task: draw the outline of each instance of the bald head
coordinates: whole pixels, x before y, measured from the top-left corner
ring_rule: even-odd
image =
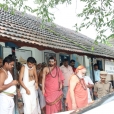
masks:
[[[86,72],[86,68],[84,66],[80,65],[81,66],[78,66],[75,73],[81,78],[85,76]]]

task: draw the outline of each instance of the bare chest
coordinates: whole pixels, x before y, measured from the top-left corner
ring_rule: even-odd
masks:
[[[29,81],[31,81],[35,79],[34,72],[33,70],[29,70]]]

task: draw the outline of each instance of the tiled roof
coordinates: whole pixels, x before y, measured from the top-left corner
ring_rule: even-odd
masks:
[[[42,30],[41,27],[41,20],[33,16],[27,14],[23,15],[19,12],[15,12],[15,14],[13,15],[9,12],[3,11],[1,8],[0,11],[0,40],[1,42],[1,38],[7,39],[7,40],[16,42],[18,41],[17,45],[22,45],[22,44],[27,46],[28,45],[32,47],[35,47],[39,49],[48,49],[60,52],[75,53],[92,56],[92,55],[102,57],[114,58],[114,51],[112,48],[102,44],[94,45],[94,40],[91,39],[81,34],[75,32],[75,31],[67,29],[57,25],[53,27],[48,23],[44,24],[46,25]],[[92,46],[94,46],[94,51],[92,51]]]

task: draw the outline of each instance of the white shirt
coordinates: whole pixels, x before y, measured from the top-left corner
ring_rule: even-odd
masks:
[[[69,80],[70,76],[74,74],[74,73],[71,66],[68,65],[68,67],[65,67],[63,64],[60,68],[60,69],[62,72],[65,80],[64,81],[64,86],[69,86]]]
[[[84,78],[86,85],[90,84],[94,84],[92,81],[89,76],[84,76]],[[87,88],[88,94],[88,103],[92,102],[92,101],[89,88]]]

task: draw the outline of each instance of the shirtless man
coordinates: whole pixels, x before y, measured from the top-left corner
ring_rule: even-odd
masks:
[[[60,111],[61,111],[61,100],[63,95],[62,91],[62,87],[64,78],[61,71],[59,67],[57,67],[56,63],[57,63],[54,57],[50,57],[49,60],[49,66],[44,68],[43,71],[42,87],[42,91],[45,97],[46,103],[46,114],[51,114],[56,113]]]
[[[24,64],[21,68],[20,74],[19,76],[19,80],[21,87],[21,92],[24,104],[24,114],[38,114],[36,96],[36,89],[38,89],[38,81],[36,69],[35,65],[36,61],[33,57],[29,57],[27,60],[27,64]]]
[[[36,65],[37,74],[38,73],[41,71],[42,63],[40,63]]]
[[[1,67],[0,72],[0,114],[12,114],[13,112],[14,107],[14,103],[13,98],[16,93],[16,88],[15,84],[16,85],[19,83],[15,80],[13,80],[13,78],[10,72],[9,72],[14,66],[14,59],[11,57],[6,57],[3,61],[3,67]]]
[[[42,82],[43,74],[43,70],[46,66],[46,63],[42,63],[41,66],[40,70],[41,71],[37,72],[38,76],[38,85],[39,87],[38,92],[39,102],[42,113],[43,114],[45,114],[45,106],[46,104],[44,96],[42,92]]]
[[[42,83],[43,73],[43,69],[47,66],[46,63],[42,63],[41,65],[41,69],[40,70],[37,74],[38,74],[38,83],[41,90],[42,88]]]

